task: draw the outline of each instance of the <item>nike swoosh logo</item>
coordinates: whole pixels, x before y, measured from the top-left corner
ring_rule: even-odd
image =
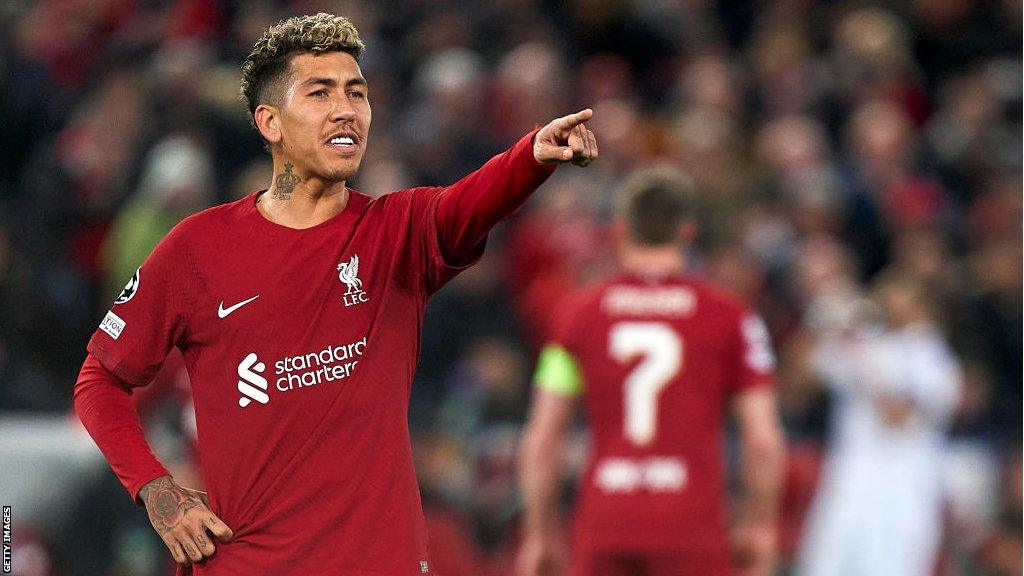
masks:
[[[242,301],[227,308],[224,308],[224,302],[222,301],[220,302],[218,310],[218,317],[222,319],[226,317],[233,312],[243,306],[253,301],[259,297],[259,294],[253,297]]]

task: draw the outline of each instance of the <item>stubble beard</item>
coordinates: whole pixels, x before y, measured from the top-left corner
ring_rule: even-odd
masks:
[[[345,166],[335,167],[330,167],[324,175],[325,179],[332,182],[340,182],[349,180],[357,173],[361,163],[361,157],[350,164],[347,162]]]
[[[346,181],[353,177],[357,173],[358,165],[356,167],[350,170],[342,168],[333,169],[327,172],[325,179],[331,182],[341,182]]]

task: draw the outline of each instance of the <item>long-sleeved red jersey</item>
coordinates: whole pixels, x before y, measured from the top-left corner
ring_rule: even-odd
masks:
[[[192,570],[195,575],[226,576],[268,574],[407,576],[432,573],[407,425],[409,393],[419,353],[421,325],[428,296],[481,255],[488,230],[523,203],[554,169],[533,159],[531,134],[453,186],[404,190],[374,199],[353,191],[342,213],[310,229],[292,229],[267,221],[255,207],[260,193],[194,215],[177,226],[158,246],[129,283],[89,342],[90,357],[76,388],[75,409],[133,498],[144,484],[167,472],[148,450],[125,389],[147,384],[173,346],[181,349],[189,371],[197,421],[200,462],[212,510],[234,531],[234,539]]]
[[[592,443],[574,519],[574,574],[606,573],[599,566],[586,564],[607,553],[649,555],[644,561],[655,562],[668,552],[674,571],[684,562],[687,574],[730,575],[725,487],[724,437],[728,403],[740,392],[773,384],[774,360],[764,323],[743,303],[705,283],[686,276],[647,277],[626,273],[580,292],[564,301],[553,344],[561,348],[575,362],[577,380],[563,392],[583,395]]]

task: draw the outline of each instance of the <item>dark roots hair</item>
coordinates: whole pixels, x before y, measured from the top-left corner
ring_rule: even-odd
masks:
[[[256,43],[243,65],[240,89],[241,97],[246,101],[250,114],[254,114],[258,105],[267,101],[276,101],[280,96],[278,89],[288,73],[291,56],[297,53],[321,54],[331,52],[345,52],[358,59],[365,47],[354,25],[344,17],[321,13],[314,15],[288,18],[270,27]]]

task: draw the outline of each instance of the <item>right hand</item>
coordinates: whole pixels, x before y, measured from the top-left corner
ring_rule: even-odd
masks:
[[[586,128],[584,122],[592,118],[594,112],[588,108],[574,114],[556,119],[539,130],[534,137],[533,150],[534,158],[542,164],[571,162],[575,165],[585,167],[599,156],[596,138],[593,133]]]
[[[516,559],[516,572],[518,576],[561,576],[565,573],[568,562],[568,553],[565,545],[560,535],[525,535]]]
[[[200,562],[215,553],[215,547],[208,535],[208,531],[221,542],[230,542],[233,536],[231,529],[210,511],[205,492],[194,490],[177,485],[170,476],[163,476],[148,483],[138,493],[144,503],[153,527],[169,549],[176,563],[183,566],[196,562]]]

